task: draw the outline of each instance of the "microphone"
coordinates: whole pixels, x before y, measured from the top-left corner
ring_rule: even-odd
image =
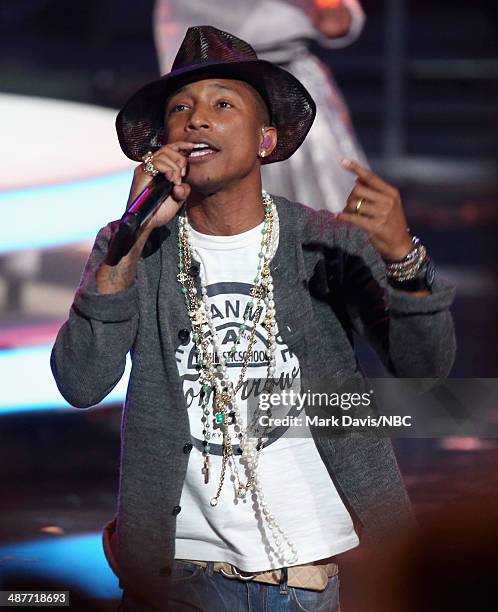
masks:
[[[128,238],[135,234],[144,221],[149,217],[172,192],[174,184],[166,178],[163,173],[158,173],[133,202],[121,218],[117,234],[117,239]]]

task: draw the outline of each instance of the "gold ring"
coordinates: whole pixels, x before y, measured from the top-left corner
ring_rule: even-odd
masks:
[[[153,154],[150,150],[142,157],[143,163],[143,171],[151,177],[155,177],[159,172],[153,163]]]
[[[360,211],[361,206],[366,202],[366,199],[364,198],[359,198],[356,205],[355,212],[357,214],[361,214]]]

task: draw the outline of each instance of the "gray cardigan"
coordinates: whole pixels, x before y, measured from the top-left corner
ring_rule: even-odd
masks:
[[[130,288],[114,294],[97,294],[94,274],[106,255],[107,245],[118,222],[112,222],[99,231],[66,323],[61,328],[52,351],[51,367],[60,392],[75,407],[86,408],[98,403],[112,390],[123,374],[126,354],[131,351],[132,367],[122,419],[120,477],[117,516],[104,530],[105,552],[123,587],[156,606],[165,601],[175,546],[175,523],[188,461],[190,436],[188,416],[174,354],[190,326],[176,274],[176,219],[154,232],[139,262],[136,281]],[[456,346],[449,307],[455,290],[437,278],[431,295],[418,297],[392,289],[385,282],[384,265],[365,233],[350,224],[337,221],[333,215],[275,197],[280,219],[280,243],[271,265],[278,325],[284,341],[300,360],[303,389],[318,371],[323,380],[336,380],[342,376],[360,376],[352,342],[352,329],[367,336],[389,369],[397,376],[423,378],[446,377],[452,365]],[[332,479],[355,520],[374,541],[383,542],[398,529],[414,521],[390,441],[386,437],[375,438],[359,432],[326,438],[313,431],[316,446]],[[111,552],[109,545],[109,525],[116,529],[117,541]]]

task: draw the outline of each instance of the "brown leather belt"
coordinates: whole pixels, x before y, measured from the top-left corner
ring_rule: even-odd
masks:
[[[289,567],[287,584],[292,587],[301,588],[317,591],[322,591],[326,588],[329,578],[338,575],[338,566],[333,557],[317,561],[302,565]],[[281,569],[267,570],[259,572],[248,572],[242,571],[232,564],[223,562],[214,562],[214,571],[218,572],[228,579],[237,579],[244,582],[252,581],[276,585],[281,584],[282,574]],[[208,561],[178,559],[177,561],[191,563],[206,568],[208,564]]]

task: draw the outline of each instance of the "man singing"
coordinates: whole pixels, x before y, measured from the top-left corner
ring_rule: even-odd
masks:
[[[323,382],[351,378],[361,383],[351,332],[365,333],[392,373],[401,377],[445,377],[452,366],[455,344],[449,307],[454,291],[435,275],[424,245],[409,234],[397,189],[351,159],[342,162],[357,178],[342,214],[320,212],[261,190],[261,165],[288,159],[301,145],[314,120],[315,106],[307,90],[294,76],[272,63],[260,60],[245,41],[209,26],[189,27],[170,73],[138,90],[116,118],[122,151],[137,162],[128,207],[159,171],[175,185],[171,194],[141,226],[131,243],[118,238],[119,220],[100,230],[70,311],[53,348],[51,366],[60,391],[71,404],[84,409],[101,401],[122,377],[127,353],[131,352],[132,368],[123,415],[119,497],[116,517],[104,529],[104,550],[124,590],[121,610],[250,611],[339,610],[338,555],[358,545],[360,529],[379,548],[414,520],[389,439],[354,431],[330,437],[311,427],[309,436],[292,437],[282,428],[258,437],[252,433],[246,399],[260,379],[275,389],[306,388],[318,372]]]

